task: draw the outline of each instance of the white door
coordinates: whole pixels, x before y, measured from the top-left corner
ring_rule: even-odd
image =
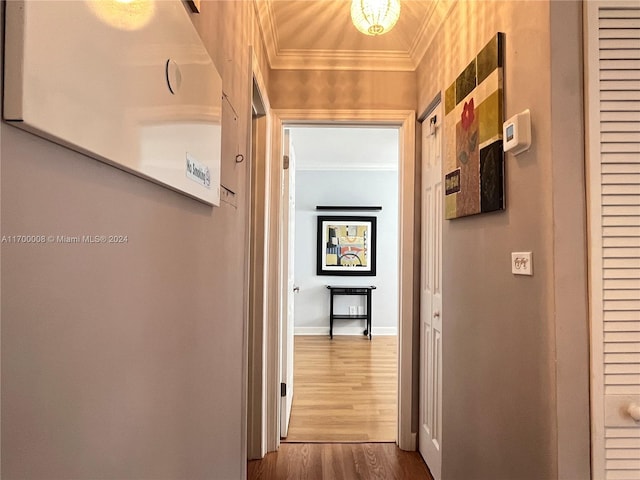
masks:
[[[283,165],[284,169],[282,189],[282,215],[281,219],[282,231],[282,257],[283,261],[282,288],[282,354],[281,363],[282,367],[281,382],[281,415],[280,436],[283,438],[287,437],[293,397],[294,343],[294,267],[295,199],[295,162],[293,149],[291,143],[289,130],[285,130],[283,144]]]
[[[442,212],[443,208],[441,144],[441,107],[439,104],[422,124],[422,215],[421,238],[420,325],[420,348],[419,449],[435,480],[441,479],[442,397],[442,296],[441,286],[442,274]]]
[[[640,69],[640,4],[636,1],[616,1],[585,2],[587,18],[586,28],[587,128],[587,162],[589,201],[589,238],[591,342],[591,390],[592,476],[593,480],[640,479]]]

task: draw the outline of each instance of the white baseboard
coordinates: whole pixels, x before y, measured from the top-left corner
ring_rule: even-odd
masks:
[[[329,335],[329,327],[294,327],[294,335]],[[333,335],[348,335],[355,336],[359,335],[362,336],[364,330],[362,327],[344,326],[334,326]],[[372,329],[372,336],[397,336],[397,327],[374,327]]]

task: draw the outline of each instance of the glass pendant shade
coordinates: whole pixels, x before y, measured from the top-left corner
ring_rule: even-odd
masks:
[[[400,0],[352,0],[351,11],[352,20],[356,28],[364,34],[374,36],[383,34],[391,30],[397,22],[400,14]]]

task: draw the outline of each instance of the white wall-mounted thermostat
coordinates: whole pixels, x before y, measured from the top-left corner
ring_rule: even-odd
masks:
[[[503,124],[503,146],[505,152],[511,152],[516,155],[529,149],[531,145],[531,131],[530,110],[527,109],[522,112],[513,116]]]

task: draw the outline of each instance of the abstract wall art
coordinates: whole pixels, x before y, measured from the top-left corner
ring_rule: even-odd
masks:
[[[372,276],[376,275],[376,217],[370,216],[318,216],[317,253],[317,275],[335,275]]]
[[[504,33],[497,33],[480,51],[445,91],[445,101],[444,136],[446,144],[443,169],[445,177],[445,219],[452,219],[505,209],[504,185],[504,158],[502,134],[502,126],[504,121],[503,78]]]

